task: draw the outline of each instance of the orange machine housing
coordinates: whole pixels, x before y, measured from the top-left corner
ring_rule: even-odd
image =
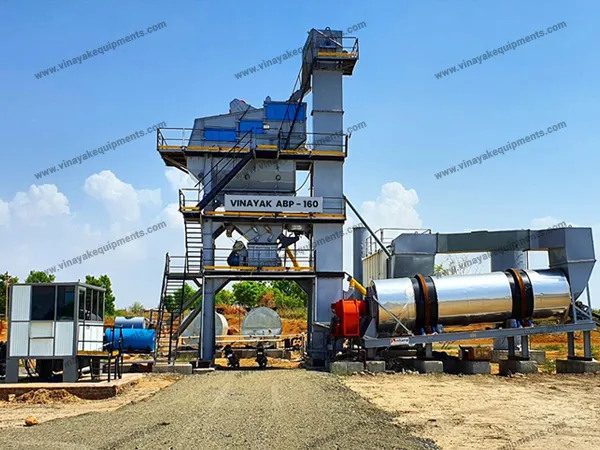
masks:
[[[367,315],[367,305],[364,300],[352,299],[342,299],[332,304],[331,307],[334,315],[332,323],[331,333],[333,337],[343,337],[348,338],[361,336],[360,324],[361,318]]]

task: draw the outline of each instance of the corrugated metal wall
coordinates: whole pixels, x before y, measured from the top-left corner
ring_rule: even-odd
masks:
[[[376,280],[387,279],[387,255],[382,251],[380,250],[375,253],[362,260],[363,264],[363,280],[365,285],[369,285],[372,280]]]

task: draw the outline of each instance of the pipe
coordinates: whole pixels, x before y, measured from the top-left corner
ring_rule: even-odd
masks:
[[[354,207],[346,196],[344,195],[345,201],[368,231],[387,256],[388,258],[391,257],[391,253],[389,251],[368,225],[366,222]]]
[[[348,280],[350,284],[350,286],[358,291],[364,296],[368,293],[365,287],[350,275],[348,275]]]
[[[510,271],[475,275],[463,275],[440,277],[415,277],[372,281],[369,294],[374,297],[382,306],[377,308],[378,330],[383,333],[393,333],[398,319],[410,329],[420,332],[433,332],[438,325],[450,326],[465,325],[476,323],[495,323],[513,319],[524,321],[531,319],[551,318],[566,320],[571,303],[571,295],[569,283],[562,271],[551,270],[535,271],[518,271],[514,269]]]
[[[293,253],[289,247],[286,247],[286,253],[292,262],[294,267],[297,268],[301,267],[300,266],[295,257]]]

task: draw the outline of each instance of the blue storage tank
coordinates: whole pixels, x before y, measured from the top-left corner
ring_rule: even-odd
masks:
[[[113,334],[113,329],[110,328],[105,330],[105,342],[110,344],[112,342],[113,347],[118,348],[119,341],[122,332],[123,342],[123,351],[130,353],[152,353],[155,349],[155,329],[146,329],[140,328],[136,329],[132,328],[115,328],[114,337]]]
[[[114,323],[115,327],[124,328],[133,328],[137,329],[142,328],[148,328],[148,320],[144,317],[126,317],[120,316],[115,318],[115,322]]]

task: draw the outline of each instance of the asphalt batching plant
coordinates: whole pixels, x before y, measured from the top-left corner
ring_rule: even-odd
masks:
[[[521,371],[529,358],[529,335],[544,333],[568,333],[569,359],[559,365],[559,371],[587,371],[592,366],[590,333],[596,327],[589,302],[582,301],[595,261],[591,228],[564,228],[540,231],[526,230],[448,234],[398,233],[390,242],[382,243],[344,196],[344,163],[348,155],[348,138],[344,124],[343,77],[352,76],[360,55],[358,41],[340,31],[311,29],[301,54],[301,69],[289,99],[277,101],[267,96],[259,108],[235,98],[226,113],[194,119],[193,128],[159,129],[157,135],[157,150],[166,164],[192,176],[197,186],[179,191],[179,208],[185,223],[185,255],[166,257],[157,330],[156,358],[176,359],[179,337],[200,314],[199,365],[210,365],[215,355],[215,296],[229,281],[293,279],[308,295],[308,360],[317,367],[344,356],[345,349],[361,348],[364,360],[379,359],[388,349],[419,349],[420,361],[433,360],[433,343],[488,338],[508,339],[509,367]],[[491,252],[492,274],[433,277],[436,254]],[[344,300],[342,239],[348,206],[364,223],[354,233],[354,298]],[[178,311],[166,311],[166,301],[188,281],[201,288],[192,299],[180,298]],[[527,251],[547,251],[550,269],[530,271],[523,258]],[[584,355],[578,358],[575,354],[574,332],[583,332]],[[480,323],[495,324],[488,329],[462,331],[451,328]],[[201,296],[201,306],[183,319],[183,314]],[[516,358],[515,338],[521,338],[520,360]],[[369,238],[376,243],[374,251],[364,252]],[[311,111],[305,100],[312,93]],[[232,241],[221,249],[216,242]],[[541,326],[532,322],[537,319],[547,319]]]

